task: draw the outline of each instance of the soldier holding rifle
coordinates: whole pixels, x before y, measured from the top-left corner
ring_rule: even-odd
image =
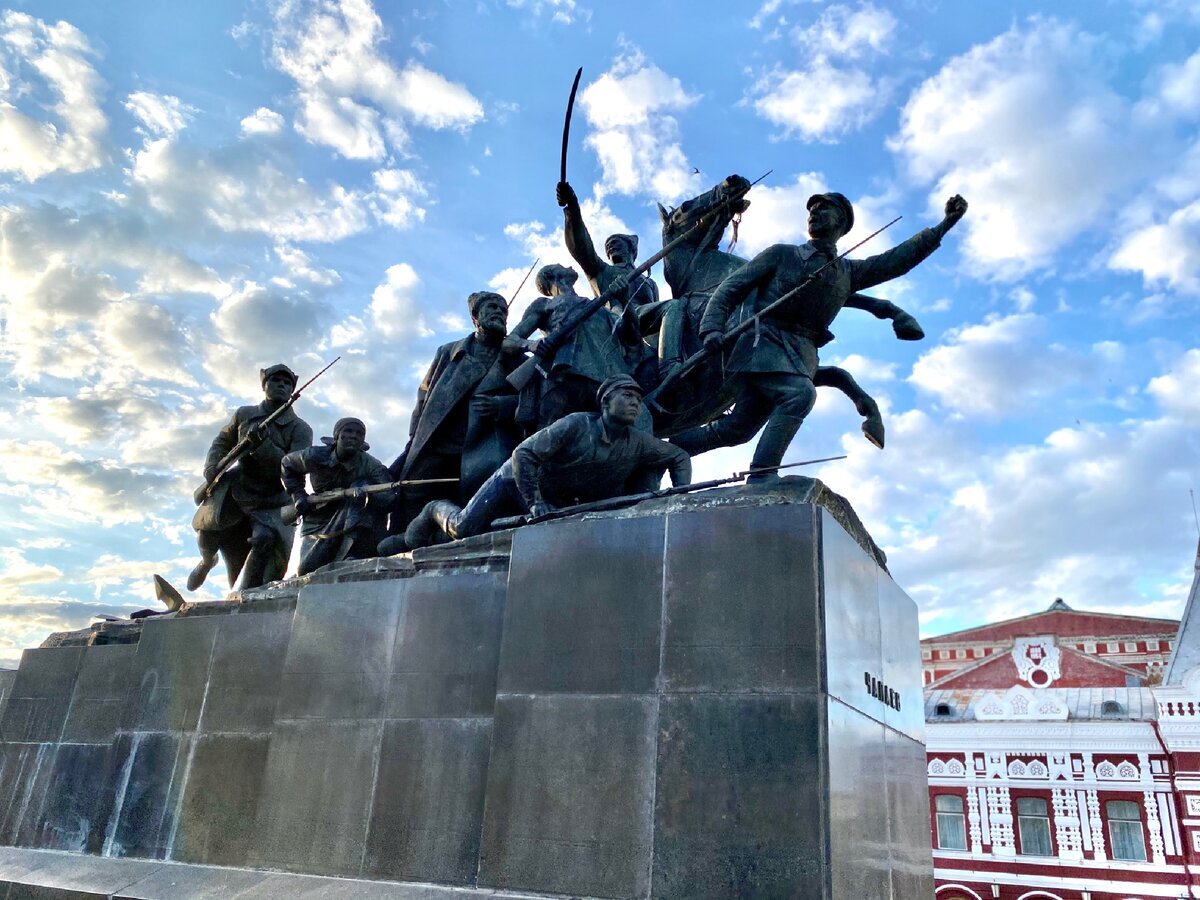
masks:
[[[708,354],[724,346],[726,321],[738,304],[751,303],[764,314],[740,332],[730,354],[727,369],[739,382],[734,409],[713,423],[676,434],[672,442],[694,455],[719,447],[741,444],[766,425],[752,458],[751,469],[767,469],[777,466],[815,401],[813,380],[818,364],[817,348],[828,339],[828,327],[853,293],[904,275],[936,250],[945,234],[966,212],[967,202],[957,195],[946,201],[944,220],[885,252],[859,261],[838,256],[836,241],[853,228],[853,207],[843,194],[832,192],[813,196],[808,200],[810,241],[800,245],[777,244],[767,249],[723,280],[709,301],[699,328]],[[776,477],[769,473],[750,477],[751,481]]]
[[[673,485],[685,485],[691,481],[691,464],[686,452],[633,427],[642,411],[642,389],[630,375],[622,375],[607,379],[597,393],[601,413],[572,413],[522,442],[503,466],[485,483],[464,508],[446,501],[431,502],[410,525],[405,537],[412,547],[426,546],[444,535],[456,539],[488,531],[494,519],[524,513],[541,516],[560,506],[630,494],[658,488],[663,472],[669,470]]]
[[[373,557],[382,535],[383,523],[389,500],[363,490],[367,486],[391,482],[387,468],[368,452],[365,423],[354,417],[344,417],[335,424],[332,437],[322,437],[322,444],[287,454],[281,461],[283,486],[294,504],[297,514],[303,517],[301,557],[298,574],[307,574],[328,563],[342,560]],[[306,491],[306,475],[315,494],[350,488],[343,500],[317,505]]]
[[[239,407],[213,441],[205,460],[205,484],[195,493],[199,508],[193,521],[202,558],[187,578],[188,591],[197,591],[218,561],[218,551],[225,559],[230,588],[242,573],[242,588],[253,588],[283,576],[291,551],[294,529],[283,522],[279,509],[288,501],[280,479],[280,462],[285,454],[311,446],[313,429],[291,410],[298,376],[282,363],[259,371],[265,398],[260,404]]]

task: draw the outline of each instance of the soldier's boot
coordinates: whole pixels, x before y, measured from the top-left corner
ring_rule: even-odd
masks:
[[[210,555],[202,555],[201,560],[192,570],[188,577],[186,586],[189,592],[193,592],[203,585],[208,575],[218,562],[218,555],[214,553]]]
[[[659,362],[659,374],[660,382],[668,378],[682,366],[685,358],[683,342],[683,336],[686,318],[685,302],[673,301],[666,303],[660,325],[658,350]]]
[[[462,512],[459,506],[449,501],[437,500],[427,504],[408,526],[405,533],[405,541],[410,548],[415,549],[450,540],[454,537],[454,517]]]
[[[803,416],[784,415],[777,412],[770,417],[757,444],[750,465],[751,470],[758,469],[770,469],[780,465],[791,442],[804,420]],[[776,470],[751,474],[747,479],[747,484],[771,482],[781,478]]]

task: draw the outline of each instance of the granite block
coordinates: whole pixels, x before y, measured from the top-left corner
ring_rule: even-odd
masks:
[[[77,671],[86,649],[81,646],[25,650],[0,722],[0,732],[8,742],[50,742],[59,740],[71,701]]]
[[[405,597],[399,618],[386,706],[387,717],[464,716],[491,716],[495,700],[497,671],[506,588],[505,573],[461,573],[452,577],[442,574],[413,577],[404,582]]]
[[[834,699],[828,699],[827,706],[827,741],[828,787],[829,849],[832,898],[886,898],[890,897],[887,772],[884,738],[886,728],[876,720]]]
[[[885,721],[887,706],[869,692],[870,679],[883,679],[882,638],[879,608],[879,580],[883,575],[874,561],[826,510],[820,512],[823,600],[823,644],[826,663],[825,689],[830,695],[881,722]]]
[[[86,648],[78,672],[72,700],[63,731],[62,740],[77,743],[110,744],[123,721],[131,690],[130,672],[137,650],[137,645],[114,645],[92,645]]]
[[[514,536],[500,658],[499,691],[507,693],[653,693],[658,673],[663,569],[664,520],[657,518],[635,519],[590,519],[549,523],[518,530]]]
[[[404,597],[404,580],[308,585],[301,589],[283,668],[277,719],[379,718],[384,713],[396,628]]]
[[[293,611],[280,612],[248,613],[223,618],[215,643],[203,718],[198,727],[201,732],[269,733],[274,721],[281,686],[283,665],[291,632]]]
[[[881,572],[879,578],[881,631],[887,637],[882,646],[882,678],[889,688],[896,692],[895,703],[884,707],[884,724],[914,740],[923,742],[925,734],[923,673],[919,663],[920,651],[918,610],[915,602],[885,573]]]
[[[358,875],[362,863],[381,742],[382,722],[333,721],[278,721],[270,740],[264,788],[248,860],[250,866],[333,875]]]
[[[191,618],[159,618],[146,621],[131,668],[134,685],[124,727],[134,731],[190,731],[196,728],[204,698],[214,640],[222,621],[217,616]]]
[[[89,744],[59,744],[54,753],[52,763],[48,762],[44,770],[48,775],[45,786],[37,788],[42,800],[35,808],[31,805],[21,824],[17,842],[23,846],[83,853],[86,848],[90,832],[99,822],[106,808],[102,800],[107,762],[110,751],[109,745]]]
[[[93,827],[89,842],[89,852],[101,852],[107,856],[163,859],[169,855],[191,744],[189,737],[176,734],[153,732],[122,733],[114,743],[106,776],[113,787],[105,790],[112,803],[112,810]]]
[[[214,734],[196,735],[170,858],[175,860],[224,866],[244,866],[247,862],[249,849],[255,839],[255,824],[265,776],[269,739],[268,735]]]
[[[647,892],[653,815],[656,699],[630,696],[553,696],[501,695],[497,700],[485,806],[479,882],[483,886],[607,898],[643,897]]]
[[[662,679],[666,691],[717,691],[772,692],[817,690],[818,679],[816,548],[812,509],[806,506],[768,506],[756,508],[704,509],[668,516],[665,559],[665,626]]]
[[[821,897],[824,872],[824,802],[819,751],[821,700],[816,693],[745,695],[679,694],[663,697],[659,723],[651,898]]]
[[[492,731],[490,718],[402,719],[385,723],[363,875],[391,879],[454,884],[472,884],[476,874]]]
[[[36,820],[44,804],[46,790],[56,754],[56,744],[0,743],[0,843],[13,845],[19,844],[22,832],[27,830],[25,823]]]
[[[934,894],[934,875],[930,836],[931,830],[926,752],[924,745],[889,729],[885,734],[885,751],[887,759],[887,815],[889,834],[892,900],[926,900]]]

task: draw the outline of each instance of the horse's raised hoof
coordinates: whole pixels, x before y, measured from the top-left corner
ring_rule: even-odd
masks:
[[[883,449],[885,442],[885,429],[882,420],[877,416],[870,416],[865,419],[862,424],[862,432],[869,442],[879,449]]]
[[[900,313],[893,321],[893,329],[896,336],[899,340],[912,341],[920,340],[925,337],[925,333],[917,321],[910,313]]]

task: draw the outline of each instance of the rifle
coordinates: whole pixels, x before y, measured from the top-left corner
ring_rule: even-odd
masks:
[[[540,262],[540,257],[534,260],[534,262],[526,273],[522,280],[519,284],[511,299],[507,301],[507,306],[510,307],[539,262]]]
[[[239,459],[255,446],[251,438],[252,433],[262,434],[267,427],[287,410],[291,408],[304,390],[339,360],[339,355],[304,384],[296,389],[289,399],[260,422],[256,423],[245,437],[241,438],[238,442],[217,464],[216,473],[194,492],[193,498],[198,507],[210,498],[217,485]]]
[[[404,480],[387,483],[331,490],[308,496],[313,507],[319,507],[354,496],[362,496],[390,491],[406,486],[442,483],[459,483],[459,478],[433,478],[425,479]],[[282,508],[282,517],[285,525],[293,525],[302,517],[293,503]]]
[[[618,292],[606,292],[582,305],[581,309],[565,320],[553,331],[540,340],[533,355],[507,376],[507,381],[518,391],[523,390],[541,367],[540,363],[551,356],[563,345],[579,325],[618,296]],[[632,270],[626,285],[632,283],[633,279],[644,274],[693,234],[706,225],[710,219],[722,210],[743,197],[750,189],[768,176],[772,170],[768,170],[764,175],[744,187],[736,190],[696,221],[692,226],[672,240],[659,251]]]
[[[712,480],[582,503],[554,510],[535,517],[529,514],[502,518],[492,521],[492,528],[496,530],[543,522],[589,512],[617,509],[636,504],[644,500],[676,495],[717,487],[740,481],[750,475],[763,474],[791,468],[845,459],[846,455],[841,455],[767,467],[758,467],[736,472],[729,476]]]
[[[756,325],[758,321],[797,296],[814,281],[820,273],[900,220],[903,216],[899,216],[836,257],[829,260],[809,275],[799,284],[774,301],[722,335],[720,342],[715,345],[706,344],[698,351],[690,357],[675,371],[645,396],[643,402],[656,408],[655,400],[670,385],[692,371],[710,356],[718,352],[740,335]]]

